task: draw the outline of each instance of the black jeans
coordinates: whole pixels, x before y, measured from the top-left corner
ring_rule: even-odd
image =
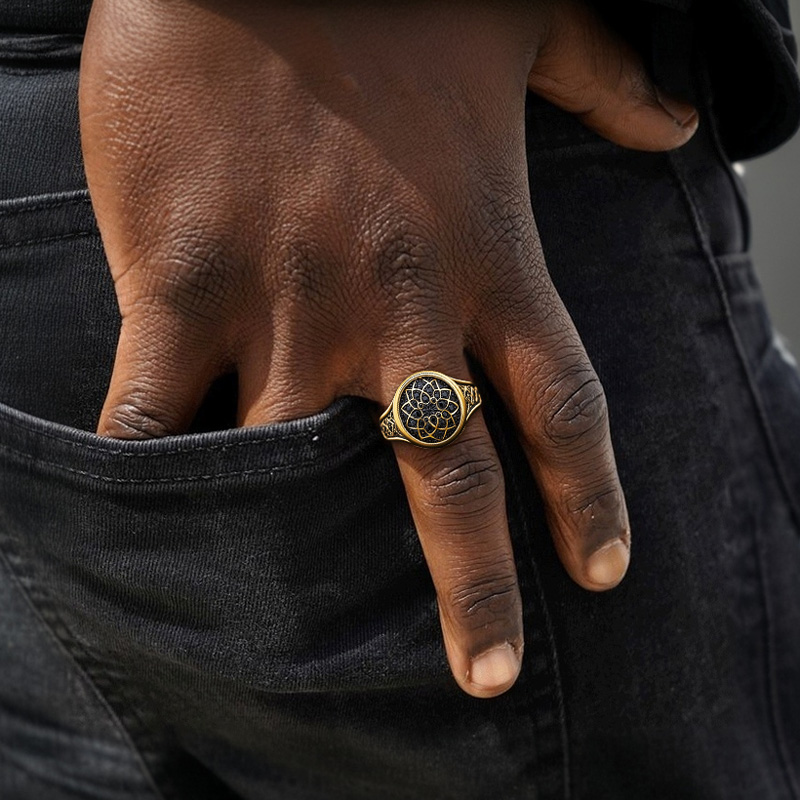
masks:
[[[799,800],[800,784],[800,376],[769,322],[747,252],[747,218],[739,183],[718,145],[708,96],[703,100],[701,132],[676,154],[637,154],[606,143],[542,101],[531,99],[527,118],[532,199],[549,267],[605,387],[634,536],[632,566],[622,586],[607,594],[591,594],[572,584],[554,554],[534,484],[501,404],[486,385],[486,412],[506,473],[510,522],[525,606],[526,650],[521,678],[510,692],[490,702],[470,698],[455,688],[443,654],[433,592],[392,455],[365,400],[343,398],[314,417],[254,430],[212,430],[148,442],[113,442],[92,435],[113,362],[120,318],[81,171],[76,108],[77,65],[62,54],[0,63],[0,633],[0,796],[7,800],[188,798],[192,799],[502,798]],[[224,429],[234,388],[222,380],[197,425]]]

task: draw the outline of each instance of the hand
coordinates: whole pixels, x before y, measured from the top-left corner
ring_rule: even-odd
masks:
[[[123,318],[113,378],[98,427],[100,435],[140,439],[185,431],[212,380],[230,370],[239,372],[239,424],[258,425],[311,414],[343,395],[362,395],[385,407],[405,376],[423,368],[467,379],[466,352],[480,363],[510,409],[546,503],[551,532],[565,568],[583,588],[602,591],[619,583],[628,565],[630,535],[625,505],[614,462],[603,390],[548,275],[530,206],[524,137],[524,103],[527,83],[614,141],[647,149],[668,149],[687,141],[697,123],[692,108],[671,100],[663,107],[635,54],[580,5],[570,3],[350,4],[273,4],[262,0],[95,0],[85,45],[81,79],[81,124],[87,175]],[[503,475],[480,411],[455,443],[426,451],[401,442],[394,447],[418,533],[437,590],[443,637],[453,673],[461,688],[477,697],[492,697],[514,684],[523,650],[521,605],[504,506]]]

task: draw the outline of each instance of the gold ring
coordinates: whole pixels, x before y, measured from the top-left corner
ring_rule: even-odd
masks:
[[[379,418],[382,436],[389,441],[405,441],[421,447],[438,447],[451,443],[459,434],[472,413],[480,406],[482,401],[477,386],[467,381],[457,380],[436,371],[421,371],[408,376],[397,389],[392,402]]]

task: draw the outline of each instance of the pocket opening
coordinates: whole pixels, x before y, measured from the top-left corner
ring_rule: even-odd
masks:
[[[129,441],[101,437],[93,433],[35,417],[0,403],[0,459],[26,463],[30,468],[65,474],[76,480],[87,480],[101,484],[176,484],[254,475],[294,478],[299,474],[312,474],[357,456],[361,452],[382,442],[370,402],[362,398],[344,397],[312,416],[268,425],[184,434],[157,439]]]
[[[0,37],[0,69],[15,71],[24,71],[45,69],[78,68],[83,44],[83,36],[78,34],[59,34],[16,32],[1,32]]]

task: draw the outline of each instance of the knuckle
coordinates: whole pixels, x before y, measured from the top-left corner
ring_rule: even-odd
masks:
[[[105,435],[115,438],[126,439],[144,439],[159,438],[175,433],[177,425],[174,414],[150,404],[145,398],[130,398],[115,406],[106,414],[103,426]]]
[[[621,488],[615,479],[608,479],[600,485],[586,486],[579,491],[575,491],[566,501],[566,507],[569,513],[591,523],[593,529],[608,529],[613,536],[618,536],[620,526],[624,524],[626,514],[624,498]]]
[[[608,426],[608,410],[604,391],[599,379],[591,367],[587,364],[559,377],[556,383],[556,390],[545,406],[543,424],[545,436],[556,445],[592,444],[606,433]]]
[[[593,552],[612,541],[619,539],[629,544],[631,537],[629,521],[623,491],[616,479],[609,477],[604,483],[578,487],[564,498],[564,506],[567,517],[566,521],[569,527],[577,537],[565,542],[576,558]]]
[[[217,321],[221,307],[227,305],[234,296],[241,281],[239,262],[225,242],[213,236],[194,231],[185,231],[171,243],[164,262],[164,269],[159,271],[161,278],[158,295],[171,309],[190,319],[200,321]]]
[[[426,484],[426,503],[433,510],[456,508],[469,513],[478,514],[491,509],[502,503],[504,485],[502,472],[497,459],[488,454],[482,455],[475,453],[464,453],[444,459],[428,477]]]
[[[505,571],[501,574],[474,579],[454,586],[447,598],[451,611],[461,626],[471,630],[481,630],[499,623],[506,623],[516,624],[520,611],[520,596],[515,574],[511,564],[511,571]]]

